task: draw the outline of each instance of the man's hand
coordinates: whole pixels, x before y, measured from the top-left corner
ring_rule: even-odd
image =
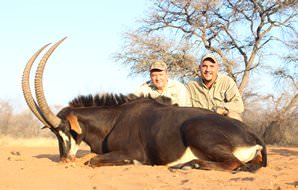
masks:
[[[232,111],[230,111],[226,108],[221,106],[214,106],[212,110],[217,113],[231,118],[241,121],[243,121],[240,114]]]
[[[227,108],[219,106],[214,106],[213,110],[217,113],[223,115],[227,116],[229,114],[229,110]]]

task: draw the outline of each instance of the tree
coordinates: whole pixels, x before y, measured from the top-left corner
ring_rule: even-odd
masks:
[[[0,133],[6,135],[8,133],[9,125],[13,112],[13,109],[10,103],[6,101],[1,101],[0,104]]]
[[[191,45],[186,42],[176,43],[172,40],[169,40],[164,37],[156,36],[149,36],[145,37],[141,35],[134,33],[126,33],[125,38],[129,40],[125,43],[127,43],[124,48],[124,51],[115,55],[115,59],[123,61],[123,64],[129,65],[132,72],[131,74],[142,74],[149,70],[149,66],[154,62],[158,60],[162,60],[168,64],[168,69],[172,75],[183,80],[184,79],[193,78],[197,74],[195,62],[196,62],[195,57],[191,53]]]
[[[266,63],[266,58],[275,56],[281,49],[272,49],[278,46],[278,42],[287,42],[287,39],[297,33],[296,23],[298,13],[297,8],[298,2],[294,0],[226,0],[221,1],[193,0],[155,0],[153,7],[147,18],[144,18],[140,27],[135,31],[127,33],[125,37],[127,41],[123,48],[123,52],[116,55],[116,59],[124,64],[130,64],[133,73],[138,73],[146,71],[151,60],[157,59],[165,59],[178,57],[177,61],[173,61],[167,62],[173,68],[180,68],[179,71],[185,73],[189,72],[189,66],[194,64],[194,58],[201,54],[207,50],[216,53],[221,59],[224,66],[224,71],[236,81],[238,82],[240,93],[243,93],[248,84],[251,71]],[[195,76],[196,70],[192,70],[192,74],[181,74],[185,76]],[[169,36],[172,36],[175,40],[170,40]],[[161,52],[164,52],[164,54],[156,55]],[[173,41],[179,45],[173,45]],[[293,36],[297,39],[297,34]]]

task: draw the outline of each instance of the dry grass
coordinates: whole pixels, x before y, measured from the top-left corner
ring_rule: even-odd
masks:
[[[0,136],[0,147],[20,146],[25,147],[53,147],[58,146],[57,143],[57,139],[43,137],[27,138],[18,138],[7,136]]]

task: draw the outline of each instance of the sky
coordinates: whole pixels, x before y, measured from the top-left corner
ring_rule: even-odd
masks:
[[[24,1],[14,0],[5,1],[1,0],[0,13],[0,68],[0,101],[6,101],[10,102],[16,111],[21,111],[27,108],[22,92],[21,85],[21,81],[23,70],[27,62],[30,58],[39,48],[48,43],[54,43],[67,36],[67,38],[56,50],[50,58],[44,72],[43,83],[45,95],[49,105],[55,105],[66,106],[68,102],[79,95],[84,95],[109,92],[126,94],[136,91],[139,87],[145,81],[149,80],[149,74],[144,76],[129,76],[129,68],[118,63],[113,59],[113,55],[121,50],[123,43],[123,34],[138,27],[137,20],[144,18],[149,10],[152,1],[146,0],[107,1],[91,0],[86,1],[80,0],[28,0]],[[257,84],[252,83],[254,90],[266,93],[271,92],[274,84],[271,77],[264,77],[264,73],[256,73],[253,77],[260,78]],[[34,92],[34,85],[33,87],[35,66],[31,73],[31,88]]]
[[[144,15],[148,9],[150,1],[142,0],[108,1],[90,0],[86,1],[80,0],[28,0],[24,1],[10,0],[8,1],[1,1],[0,12],[0,21],[1,27],[0,34],[0,85],[1,89],[0,94],[0,101],[9,101],[13,106],[15,110],[21,110],[27,108],[22,92],[21,85],[21,81],[23,70],[28,60],[39,48],[48,43],[54,43],[66,36],[68,37],[56,50],[50,58],[46,66],[43,79],[43,83],[46,99],[50,105],[59,105],[66,106],[70,100],[79,95],[85,95],[105,92],[120,93],[126,94],[135,91],[144,81],[149,79],[146,76],[134,77],[129,76],[129,68],[122,65],[114,61],[113,55],[120,50],[123,43],[123,33],[133,29],[137,26],[137,20],[144,17]],[[33,83],[35,69],[31,73],[31,83]],[[32,92],[35,87],[31,85]]]

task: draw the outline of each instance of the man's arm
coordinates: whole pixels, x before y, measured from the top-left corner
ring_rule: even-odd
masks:
[[[225,100],[224,106],[228,111],[232,111],[238,113],[242,113],[244,110],[244,106],[241,95],[240,95],[239,91],[235,82],[231,79],[230,84],[230,88],[227,89],[225,93],[225,97],[226,101]]]
[[[178,94],[178,98],[177,96],[179,106],[187,107],[191,107],[192,105],[190,100],[190,96],[186,87],[186,86],[181,83],[180,83],[177,90]]]
[[[149,92],[149,85],[150,81],[148,81],[144,83],[133,93],[137,96],[140,97],[140,96],[144,96],[144,97],[148,96]]]

